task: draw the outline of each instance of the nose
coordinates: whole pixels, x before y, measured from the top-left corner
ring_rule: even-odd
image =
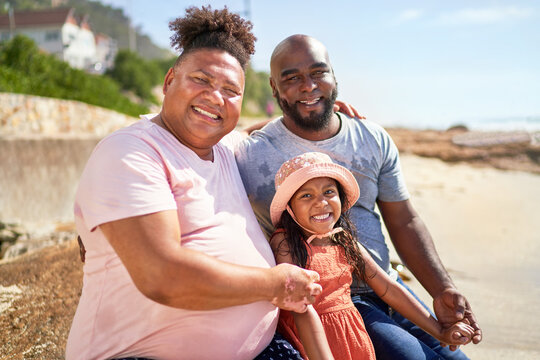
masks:
[[[328,203],[328,202],[324,195],[319,195],[316,199],[315,206],[318,207],[323,207],[329,204]]]
[[[318,86],[317,82],[309,76],[306,76],[302,82],[300,90],[306,92],[310,92],[317,88]]]
[[[213,104],[221,106],[224,105],[224,98],[222,94],[219,89],[212,89],[205,92],[205,97]]]

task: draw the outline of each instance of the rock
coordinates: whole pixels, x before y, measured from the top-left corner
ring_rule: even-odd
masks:
[[[467,126],[460,124],[456,125],[454,125],[448,128],[446,131],[453,132],[458,132],[456,131],[462,132],[466,132],[470,130],[467,127]]]
[[[469,132],[462,134],[455,135],[452,139],[452,143],[462,146],[475,147],[481,147],[508,144],[530,144],[532,139],[530,133],[523,131],[517,131],[513,132]]]
[[[0,231],[0,238],[5,231],[6,236],[2,242],[1,250],[1,259],[5,260],[12,259],[26,253],[41,249],[50,246],[63,243],[70,240],[74,239],[76,235],[75,231],[65,228],[67,231],[51,231],[40,234],[26,232],[19,226],[13,226],[13,229],[7,228]]]

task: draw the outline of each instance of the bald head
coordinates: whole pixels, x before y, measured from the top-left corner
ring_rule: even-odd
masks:
[[[312,55],[318,55],[319,58],[324,59],[327,65],[331,68],[329,57],[326,47],[318,40],[307,35],[299,34],[295,34],[284,39],[276,46],[271,56],[270,65],[271,71],[271,75],[274,79],[276,76],[280,76],[281,65],[283,62],[284,58],[288,60],[293,58],[296,53],[308,53]],[[274,74],[275,70],[279,73]]]

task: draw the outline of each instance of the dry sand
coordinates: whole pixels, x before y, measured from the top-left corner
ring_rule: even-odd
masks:
[[[414,206],[428,226],[441,257],[459,289],[467,296],[483,330],[484,338],[480,344],[467,346],[462,349],[473,359],[540,359],[540,319],[538,315],[540,306],[540,175],[514,171],[505,171],[489,168],[477,168],[462,164],[449,164],[436,159],[429,159],[408,155],[402,155],[402,165]],[[409,284],[431,306],[430,297],[414,279]]]
[[[484,333],[482,344],[465,346],[464,350],[473,359],[540,359],[539,310],[540,286],[540,178],[538,162],[527,160],[518,165],[522,150],[502,162],[525,171],[504,171],[484,166],[506,167],[499,162],[490,164],[487,154],[472,162],[485,167],[472,166],[463,163],[451,164],[435,159],[423,158],[407,154],[402,154],[402,164],[414,205],[428,226],[433,236],[440,255],[457,285],[468,297]],[[0,359],[62,359],[66,339],[81,287],[81,268],[76,243],[72,241],[9,261],[0,262]],[[456,162],[462,156],[470,156],[470,150],[453,148],[444,134],[425,134],[424,140],[416,137],[423,134],[405,132],[392,132],[401,150],[439,157],[452,153]],[[430,304],[429,298],[414,279],[408,283]],[[407,141],[416,146],[423,143],[421,150],[410,149]],[[446,139],[438,153],[433,151],[442,139]],[[431,154],[423,153],[427,148]]]

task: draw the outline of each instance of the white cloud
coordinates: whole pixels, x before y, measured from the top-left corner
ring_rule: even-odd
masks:
[[[511,7],[493,7],[495,8],[472,9],[465,9],[441,15],[438,22],[445,24],[489,24],[511,20],[515,20],[527,18],[533,15],[533,11],[530,9]]]
[[[399,14],[397,19],[398,23],[401,23],[410,21],[415,20],[419,18],[423,15],[423,11],[418,9],[409,9],[404,11]]]

